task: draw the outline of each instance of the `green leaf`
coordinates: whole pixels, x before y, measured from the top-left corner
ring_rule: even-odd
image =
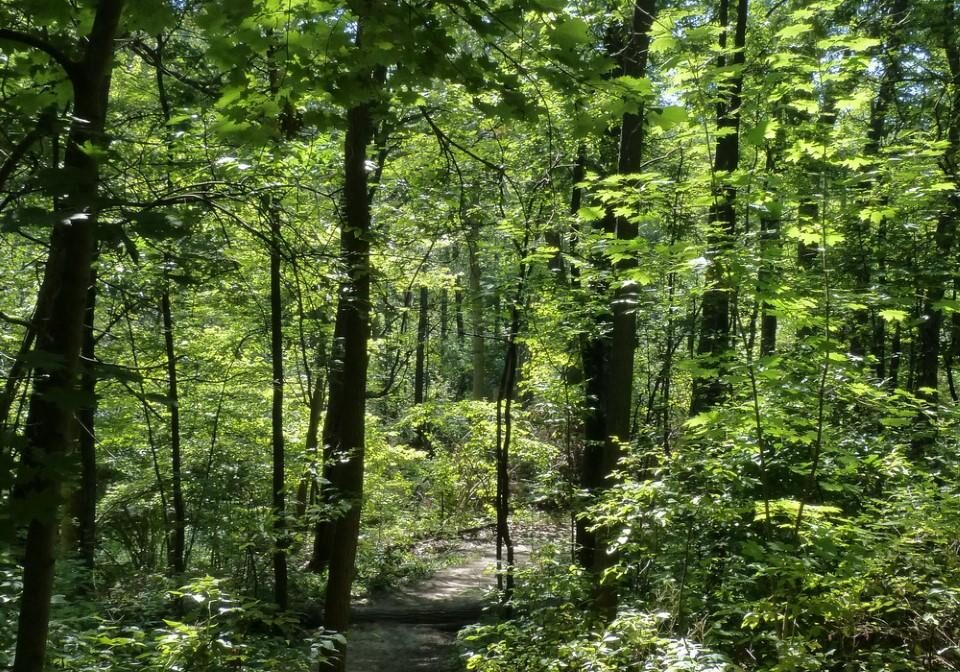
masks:
[[[613,84],[618,87],[622,87],[628,95],[641,98],[652,96],[654,90],[653,85],[649,79],[630,76],[619,76],[613,80]]]
[[[784,39],[789,39],[810,32],[813,28],[812,24],[804,23],[799,23],[783,28],[776,33],[776,37]]]
[[[586,222],[591,222],[601,220],[605,215],[605,208],[598,206],[583,206],[578,211],[577,215],[580,220]]]
[[[878,312],[879,316],[885,321],[895,323],[905,321],[909,316],[908,312],[898,309],[885,309]]]
[[[573,49],[579,46],[591,43],[593,39],[590,29],[587,23],[579,18],[565,19],[557,25],[550,34],[550,38],[553,43],[560,48],[566,50]]]
[[[650,112],[650,122],[664,130],[668,130],[678,125],[685,123],[688,119],[688,114],[684,108],[677,106],[668,106],[659,111]]]

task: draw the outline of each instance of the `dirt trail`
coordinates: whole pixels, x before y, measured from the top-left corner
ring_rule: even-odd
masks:
[[[348,636],[347,672],[454,672],[463,668],[455,642],[457,631],[466,625],[476,622],[484,616],[484,594],[496,586],[494,541],[485,539],[477,542],[462,542],[455,551],[463,559],[456,564],[439,570],[429,578],[370,600],[354,607],[354,623]],[[521,567],[531,555],[530,544],[518,544],[516,548],[516,562]]]
[[[452,672],[462,668],[454,643],[457,631],[463,626],[478,620],[482,614],[484,594],[496,584],[493,544],[464,542],[454,552],[464,557],[460,563],[437,571],[433,576],[385,595],[374,597],[368,603],[354,607],[354,623],[348,636],[347,672],[409,672],[421,671]]]

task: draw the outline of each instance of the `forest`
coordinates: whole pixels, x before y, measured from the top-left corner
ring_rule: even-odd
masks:
[[[935,671],[960,669],[960,257],[960,1],[947,0],[0,0],[0,667],[11,670],[284,671],[674,672]],[[416,604],[376,658],[367,619],[385,619],[387,599],[458,571],[483,589],[453,619]],[[442,615],[448,633],[423,634]]]

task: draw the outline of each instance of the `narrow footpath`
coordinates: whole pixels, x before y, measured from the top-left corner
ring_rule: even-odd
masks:
[[[442,569],[429,578],[400,590],[375,598],[368,603],[354,607],[354,623],[349,634],[348,672],[394,672],[428,670],[439,672],[452,672],[461,668],[454,642],[459,629],[480,619],[485,605],[482,596],[496,584],[494,554],[487,543],[483,548],[470,544],[458,550],[467,555],[460,564]]]
[[[483,598],[496,586],[495,544],[491,538],[474,541],[463,541],[455,551],[462,561],[438,571],[426,579],[373,598],[353,607],[353,623],[349,635],[347,672],[455,672],[464,668],[455,642],[457,633],[461,628],[481,620],[490,601]],[[520,567],[529,559],[531,551],[529,542],[516,545],[516,561]]]

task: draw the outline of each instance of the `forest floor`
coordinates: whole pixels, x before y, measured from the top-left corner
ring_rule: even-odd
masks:
[[[462,653],[456,643],[457,632],[463,627],[488,617],[486,610],[492,603],[489,593],[496,587],[495,540],[491,532],[475,540],[463,541],[451,552],[460,559],[455,563],[440,569],[428,578],[373,597],[354,607],[353,625],[350,632],[347,665],[348,672],[414,672],[418,671],[453,672],[463,669]],[[521,566],[528,561],[533,550],[557,538],[556,530],[523,530],[514,537],[523,540],[515,545],[516,563]]]

